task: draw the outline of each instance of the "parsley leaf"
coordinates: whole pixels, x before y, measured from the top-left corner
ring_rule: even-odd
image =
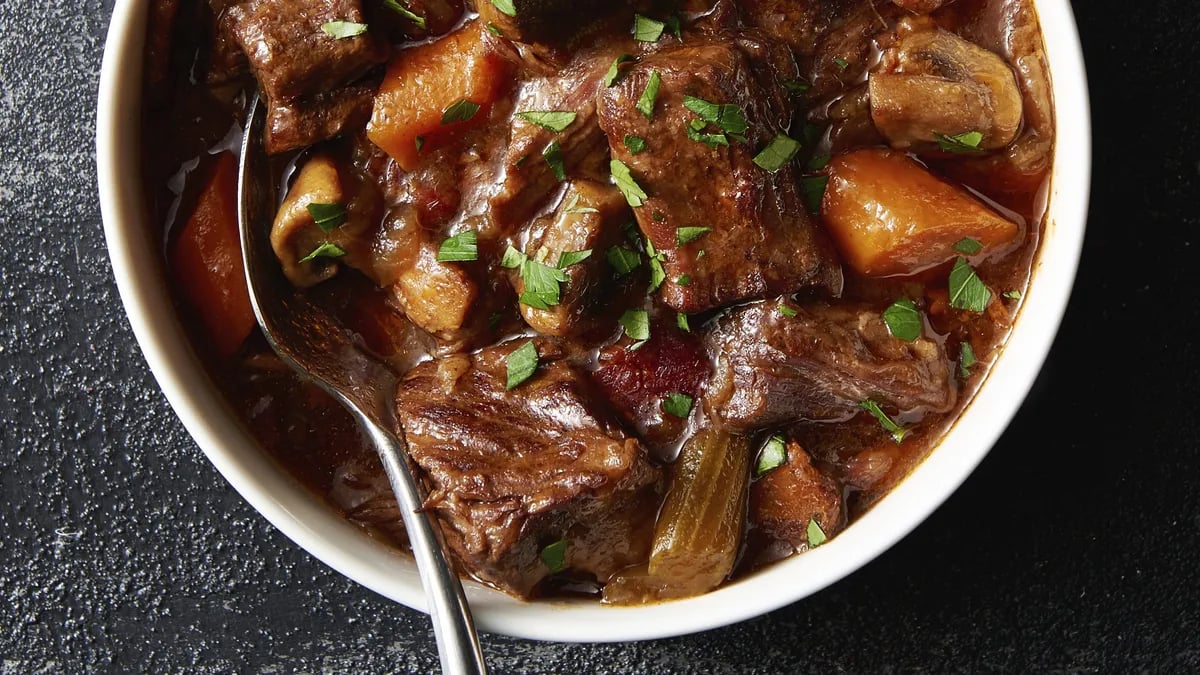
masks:
[[[882,317],[892,335],[897,338],[910,342],[915,341],[923,332],[923,325],[920,313],[913,301],[907,298],[901,298],[895,302],[883,312]]]
[[[623,54],[615,58],[610,66],[603,80],[603,84],[606,88],[614,85],[620,74],[620,67],[624,64],[636,60],[631,55]]]
[[[551,167],[557,180],[561,182],[566,180],[566,172],[563,154],[560,144],[556,141],[552,141],[543,151],[543,156],[548,165]]]
[[[645,309],[630,309],[623,313],[618,322],[624,327],[625,332],[632,340],[643,341],[650,339],[650,327],[648,313]]]
[[[781,304],[778,308],[779,313],[788,318],[793,318],[798,315],[798,311],[794,308],[790,306],[785,304]]]
[[[939,134],[934,134],[940,149],[946,152],[966,154],[972,154],[981,152],[979,145],[983,138],[982,132],[972,131],[950,136]]]
[[[955,308],[980,313],[984,311],[991,300],[992,294],[990,290],[977,275],[965,258],[959,257],[950,273],[949,282],[950,305]]]
[[[907,434],[908,431],[896,423],[886,415],[877,403],[869,399],[860,403],[860,408],[869,412],[878,420],[883,428],[889,432],[897,443],[900,443]]]
[[[968,378],[971,374],[971,368],[978,363],[975,353],[970,343],[965,341],[960,345],[959,362],[959,370],[960,376],[964,379]]]
[[[822,201],[829,181],[829,176],[820,175],[818,176],[806,176],[801,179],[801,186],[806,208],[810,213],[815,215],[820,213]]]
[[[318,258],[337,258],[345,255],[346,251],[336,244],[326,242],[321,244],[309,254],[296,262],[303,263],[312,261]]]
[[[534,343],[531,339],[506,357],[506,389],[511,390],[528,380],[537,370],[539,363],[539,355]]]
[[[620,277],[627,275],[640,265],[641,258],[639,253],[628,249],[622,246],[613,246],[606,252],[606,258],[609,264],[614,270],[617,276]]]
[[[648,196],[633,177],[628,166],[619,160],[613,159],[610,163],[610,171],[615,184],[625,197],[629,205],[636,208],[643,205]]]
[[[677,327],[686,332],[691,332],[691,330],[688,315],[684,313],[677,313],[676,319]]]
[[[480,108],[480,105],[471,101],[464,99],[460,100],[449,106],[443,112],[441,123],[443,125],[447,125],[459,122],[464,122],[473,118]]]
[[[631,155],[636,155],[644,151],[647,145],[645,139],[637,136],[629,135],[624,136],[624,145]]]
[[[566,568],[566,563],[565,558],[567,547],[567,539],[562,539],[546,546],[542,549],[539,555],[542,562],[552,574],[562,571]]]
[[[526,255],[510,245],[509,245],[502,257],[501,265],[505,268],[512,269],[519,269],[528,259]]]
[[[815,518],[810,518],[806,533],[810,548],[814,548],[824,544],[827,540],[827,536]]]
[[[560,254],[559,260],[557,265],[559,269],[565,269],[569,267],[580,263],[589,258],[593,254],[591,249],[577,251],[565,252]]]
[[[426,19],[422,16],[413,12],[398,0],[384,0],[383,5],[387,8],[398,13],[402,16],[413,22],[418,28],[423,29],[427,28],[427,24]]]
[[[681,246],[696,240],[711,232],[712,227],[681,227],[676,229],[676,237],[678,245]]]
[[[474,230],[467,230],[442,241],[436,258],[440,262],[455,262],[474,261],[478,259],[477,234]]]
[[[321,30],[334,39],[344,39],[354,37],[366,33],[368,28],[367,24],[345,21],[331,21],[321,24]]]
[[[633,29],[633,36],[635,40],[643,42],[657,42],[661,37],[665,28],[665,23],[635,13]]]
[[[492,4],[500,11],[504,14],[510,17],[515,17],[517,12],[516,11],[513,0],[491,0]]]
[[[344,224],[346,220],[346,210],[341,204],[333,203],[311,203],[306,206],[307,211],[313,219],[315,224],[324,232],[328,233]]]
[[[799,142],[785,135],[777,134],[766,147],[753,158],[754,163],[760,167],[772,173],[777,172],[793,160],[802,146]]]
[[[520,275],[524,282],[524,291],[519,298],[519,302],[536,309],[547,310],[560,302],[560,283],[568,282],[568,278],[562,270],[533,259],[526,258],[520,269]]]
[[[970,237],[966,237],[957,242],[953,248],[960,253],[967,255],[974,255],[980,252],[983,248],[982,244],[976,239]]]
[[[690,413],[693,405],[693,397],[680,393],[669,393],[663,401],[661,405],[664,412],[675,417],[682,419],[686,419]]]
[[[787,463],[788,457],[784,438],[779,435],[772,435],[761,450],[756,461],[754,473],[755,477],[760,477],[773,470]]]
[[[569,111],[527,111],[518,113],[514,116],[556,133],[563,131],[577,120],[577,113]]]
[[[636,108],[640,112],[649,120],[653,119],[654,110],[658,95],[661,83],[661,77],[658,71],[652,71],[641,96],[636,104]]]

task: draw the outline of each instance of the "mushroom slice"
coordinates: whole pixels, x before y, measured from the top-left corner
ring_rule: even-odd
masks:
[[[276,216],[270,236],[271,244],[286,276],[293,285],[302,288],[311,287],[334,276],[341,261],[362,269],[368,261],[371,242],[367,235],[378,221],[383,202],[373,182],[364,180],[350,168],[342,165],[327,154],[316,154],[307,161],[300,170]]]
[[[941,138],[976,132],[982,135],[978,149],[1002,148],[1014,140],[1021,128],[1023,109],[1021,92],[1012,69],[1001,57],[935,25],[925,17],[910,17],[901,21],[888,39],[879,65],[869,75],[871,115],[876,126],[894,148],[904,148],[937,142]]]

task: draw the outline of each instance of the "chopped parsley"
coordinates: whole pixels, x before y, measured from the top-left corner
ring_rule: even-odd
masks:
[[[437,256],[438,262],[455,262],[474,261],[478,259],[477,234],[474,230],[468,230],[444,240],[440,246]]]
[[[298,264],[309,262],[321,258],[338,258],[345,255],[346,251],[336,244],[327,242],[321,244],[309,254],[298,261]]]
[[[652,120],[657,99],[661,83],[661,77],[658,71],[652,71],[641,96],[636,104],[636,109],[644,115],[648,120]]]
[[[486,29],[493,35],[497,37],[503,37],[503,34],[500,28],[493,23],[489,22],[486,26]]]
[[[803,94],[810,90],[812,86],[810,82],[802,78],[789,80],[785,81],[784,80],[783,85],[788,92],[794,94]]]
[[[836,57],[832,59],[835,64],[843,71],[847,69],[850,64],[846,59],[840,57]]]
[[[626,135],[623,141],[626,148],[630,153],[632,155],[636,155],[642,152],[646,149],[646,142],[644,138],[632,135]]]
[[[811,158],[806,165],[806,168],[811,171],[819,171],[825,168],[831,159],[830,154],[824,154],[820,155],[817,155]]]
[[[524,264],[527,259],[526,255],[510,245],[506,250],[503,255],[501,263],[502,267],[510,269],[518,269]]]
[[[691,283],[691,279],[690,275],[686,274],[682,274],[675,279],[675,283],[680,286],[684,287],[688,287]]]
[[[809,545],[812,548],[820,546],[827,541],[827,536],[815,518],[810,518],[806,532]]]
[[[914,302],[907,298],[901,298],[895,302],[882,313],[882,317],[892,335],[902,340],[913,342],[923,334],[923,324],[921,316]]]
[[[631,250],[622,246],[613,246],[606,252],[606,258],[609,264],[613,269],[618,277],[626,276],[640,265],[641,257],[639,253]]]
[[[518,113],[514,116],[556,133],[561,132],[573,124],[577,117],[577,113],[569,111],[527,111]]]
[[[951,136],[940,134],[934,134],[940,149],[946,152],[967,154],[971,154],[981,152],[979,145],[983,139],[982,133],[975,131],[971,131]]]
[[[562,571],[566,568],[566,562],[565,557],[567,549],[567,540],[564,538],[545,546],[541,551],[539,556],[542,562],[552,574]]]
[[[560,269],[527,257],[520,267],[520,275],[524,282],[524,291],[519,298],[519,302],[535,309],[548,310],[552,307],[559,304],[561,296],[560,284],[568,281],[566,274]]]
[[[534,341],[530,340],[509,354],[506,358],[506,389],[511,390],[528,380],[537,370],[539,363],[539,356]]]
[[[777,134],[766,147],[753,158],[754,163],[760,167],[772,173],[777,172],[793,160],[802,146],[799,142],[785,135]]]
[[[643,309],[630,309],[623,313],[619,320],[627,336],[636,341],[647,341],[650,337],[650,328],[648,312]]]
[[[676,229],[676,237],[678,245],[682,246],[699,239],[712,231],[712,227],[681,227]]]
[[[974,255],[978,253],[983,249],[983,245],[977,240],[970,237],[966,237],[957,242],[954,246],[954,250],[965,255]]]
[[[578,213],[582,214],[593,213],[599,213],[598,209],[590,207],[582,207],[578,206],[580,199],[579,194],[575,194],[565,207],[564,210],[565,213]]]
[[[631,55],[623,54],[615,58],[610,66],[603,80],[603,84],[606,88],[614,85],[620,74],[620,69],[623,64],[636,60]]]
[[[978,313],[983,312],[991,300],[992,294],[989,288],[985,285],[965,258],[959,257],[956,262],[949,276],[949,300],[952,307]]]
[[[334,39],[343,39],[355,37],[366,33],[368,28],[367,24],[345,21],[332,21],[321,24],[321,30]]]
[[[881,426],[891,434],[893,439],[899,444],[907,434],[908,430],[895,423],[891,418],[887,416],[876,402],[869,399],[860,403],[860,408],[867,411],[871,414],[880,422]]]
[[[515,17],[517,12],[513,0],[491,0],[492,4],[502,13],[510,17]]]
[[[688,315],[684,313],[677,313],[676,318],[677,327],[686,332],[691,332],[691,330]]]
[[[822,201],[829,181],[829,176],[819,175],[817,176],[806,176],[801,179],[801,186],[806,209],[813,215],[820,213]]]
[[[427,28],[427,24],[426,19],[422,16],[413,12],[399,0],[384,0],[383,5],[387,8],[399,14],[405,18],[413,22],[418,28],[423,29]]]
[[[610,163],[610,171],[615,184],[625,197],[629,205],[636,208],[643,205],[648,196],[632,176],[629,167],[619,160],[613,159]]]
[[[635,40],[643,42],[655,42],[660,39],[666,26],[664,22],[655,20],[635,13],[633,29],[633,36]]]
[[[784,438],[780,435],[772,435],[760,451],[756,461],[754,473],[755,477],[760,477],[787,463],[788,457]]]
[[[960,345],[959,362],[959,370],[960,376],[964,379],[968,378],[971,374],[971,368],[978,363],[976,355],[970,343],[965,341]]]
[[[346,210],[341,204],[333,203],[310,203],[305,207],[315,223],[323,232],[328,233],[344,224],[346,220]]]
[[[651,241],[647,238],[645,242],[645,247],[649,262],[651,273],[651,282],[647,292],[652,293],[658,289],[666,278],[665,270],[663,268],[662,264],[665,260],[664,255],[656,251]]]
[[[675,417],[682,419],[686,419],[690,413],[693,405],[693,398],[683,393],[670,393],[663,400],[661,405],[664,412]]]
[[[1006,291],[1003,295],[1005,298],[1015,300],[1020,300],[1023,296],[1021,291],[1017,290],[1009,290],[1011,291]]]
[[[548,165],[551,167],[557,180],[561,182],[566,180],[566,172],[563,154],[560,144],[556,141],[552,141],[543,151],[543,156]]]
[[[580,263],[589,258],[593,254],[590,248],[585,250],[565,252],[560,254],[559,260],[557,266],[560,269],[565,269],[569,267]]]
[[[794,318],[798,315],[798,311],[794,308],[790,306],[785,304],[781,304],[778,308],[779,313],[786,317],[790,318]]]
[[[466,99],[461,99],[444,110],[441,121],[441,125],[447,125],[459,122],[464,122],[473,118],[480,108],[480,105]]]

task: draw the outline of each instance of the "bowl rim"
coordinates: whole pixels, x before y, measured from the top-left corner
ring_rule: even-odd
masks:
[[[562,601],[523,602],[471,582],[466,588],[480,631],[532,639],[568,642],[612,642],[657,639],[699,632],[740,622],[792,604],[855,572],[906,536],[956,491],[989,452],[1025,400],[1049,352],[1064,315],[1076,277],[1087,219],[1092,153],[1088,87],[1079,36],[1069,0],[1036,0],[1051,76],[1057,129],[1047,223],[1030,285],[1006,345],[977,394],[938,446],[874,507],[828,543],[699,597],[635,607],[611,607],[592,602]],[[116,285],[141,352],[173,410],[212,464],[247,502],[292,541],[341,574],[386,597],[423,612],[428,611],[412,559],[368,537],[313,496],[263,453],[231,412],[190,347],[160,274],[159,250],[151,244],[140,192],[140,81],[147,0],[116,0],[104,49],[96,121],[97,177],[105,237]]]

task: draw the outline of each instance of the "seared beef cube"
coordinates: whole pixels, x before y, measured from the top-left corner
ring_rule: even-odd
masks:
[[[598,126],[596,112],[596,96],[612,57],[586,59],[566,72],[550,77],[533,79],[521,85],[511,123],[510,140],[506,148],[500,182],[489,202],[489,216],[500,232],[509,232],[525,225],[560,188],[561,183],[543,154],[553,141],[561,147],[564,172],[571,178],[591,178],[608,182],[608,144],[603,132]],[[521,117],[520,112],[573,111],[577,117],[562,131],[556,132]]]
[[[628,9],[628,3],[620,0],[512,0],[512,6],[516,11],[510,16],[491,0],[477,0],[475,4],[482,20],[496,27],[504,37],[518,42],[557,45],[568,43],[580,29],[595,21]]]
[[[245,3],[228,8],[227,15],[237,41],[247,56],[261,89],[269,101],[279,103],[335,90],[359,78],[374,66],[387,60],[388,46],[370,31],[353,37],[335,38],[325,32],[321,26],[331,22],[365,23],[361,0],[250,0]]]
[[[772,539],[784,542],[795,548],[812,547],[809,535],[810,521],[814,521],[826,537],[831,537],[841,530],[845,521],[842,487],[837,481],[816,467],[808,453],[795,441],[787,441],[786,446],[786,462],[753,482],[750,491],[750,520],[753,526]]]
[[[236,38],[232,18],[228,12],[229,8],[238,4],[237,0],[207,0],[208,9],[207,21],[212,39],[212,43],[207,58],[205,80],[211,85],[218,85],[230,82],[244,75],[248,69],[248,61]]]
[[[705,391],[711,406],[724,421],[738,430],[769,427],[800,421],[838,421],[862,412],[861,404],[868,400],[907,413],[949,411],[955,404],[957,391],[950,362],[941,343],[922,337],[911,343],[891,335],[879,311],[861,307],[817,303],[806,306],[789,305],[786,313],[780,310],[785,304],[776,300],[740,308],[723,317],[708,338],[709,356],[714,360],[715,372]]]
[[[563,257],[588,251],[588,257],[561,269],[568,280],[561,285],[559,303],[544,310],[521,303],[520,310],[526,322],[541,334],[559,336],[574,335],[594,325],[612,301],[603,291],[611,276],[604,252],[623,238],[622,225],[628,220],[628,207],[619,191],[608,185],[587,181],[577,181],[568,188],[556,213],[535,222],[528,234],[527,255],[550,266],[559,267],[566,261]],[[512,279],[518,296],[526,291],[524,278],[514,273]]]
[[[788,44],[798,55],[810,56],[819,38],[833,26],[852,4],[856,4],[860,0],[744,0],[740,5],[742,17],[746,24],[759,29],[772,38]]]
[[[422,364],[413,370],[397,388],[397,411],[406,433],[410,454],[430,489],[425,507],[437,515],[451,551],[469,574],[526,598],[551,571],[538,557],[545,545],[566,539],[566,567],[574,573],[591,574],[602,583],[621,568],[647,559],[662,478],[636,438],[629,436],[606,408],[587,376],[555,358],[553,343],[538,342],[543,361],[537,372],[514,391],[506,391],[506,356],[527,342],[521,339],[471,355],[458,354]]]
[[[839,286],[841,276],[829,245],[807,215],[790,164],[773,173],[755,164],[754,156],[788,125],[788,115],[780,95],[767,90],[757,80],[744,51],[731,44],[688,44],[682,47],[664,50],[631,67],[616,85],[603,91],[599,103],[600,125],[608,135],[613,156],[629,166],[632,176],[649,197],[634,211],[641,230],[663,256],[666,280],[661,289],[664,302],[676,310],[692,314],[746,299],[792,292],[809,285]],[[699,114],[685,106],[685,96],[739,109],[746,123],[741,125],[732,108],[722,108],[721,124],[704,125]],[[637,107],[653,73],[662,78],[651,120]],[[711,228],[711,232],[688,242],[680,228]],[[635,154],[625,144],[628,137],[644,139],[645,149]],[[699,119],[701,139],[689,139],[689,126]]]
[[[318,142],[364,126],[371,114],[375,85],[357,85],[347,87],[301,100],[286,102],[271,101],[268,108],[265,143],[268,153],[276,154],[312,145]]]
[[[627,337],[601,350],[598,359],[598,368],[592,375],[626,422],[638,432],[640,437],[655,451],[672,446],[686,429],[687,420],[667,412],[663,404],[671,394],[682,394],[698,400],[710,370],[703,345],[698,336],[678,329],[672,319],[670,323],[662,320],[653,322],[650,339],[633,350],[633,340]]]

